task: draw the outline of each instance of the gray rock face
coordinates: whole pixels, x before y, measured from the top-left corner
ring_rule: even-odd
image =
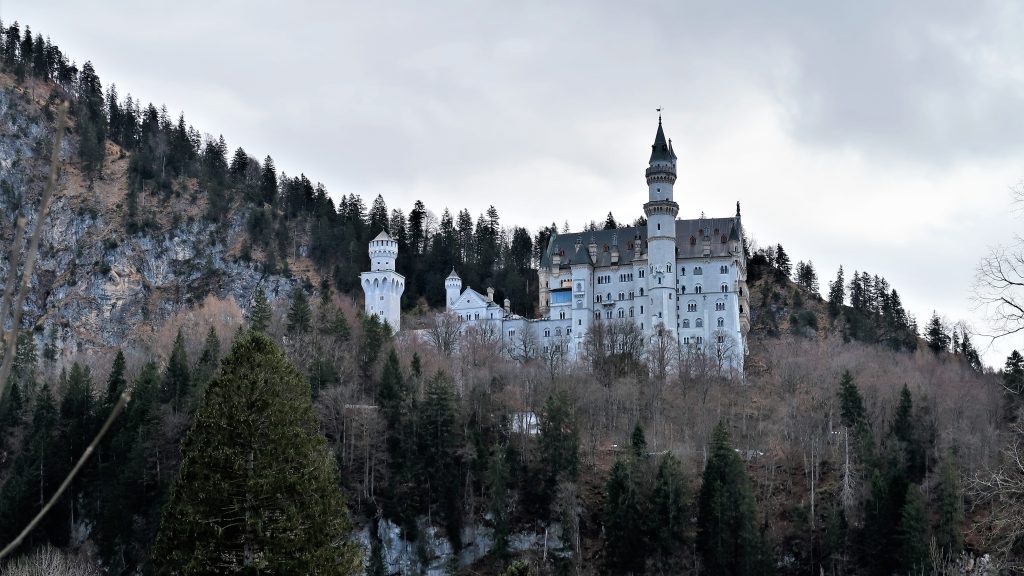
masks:
[[[102,176],[90,188],[74,165],[76,139],[72,131],[62,147],[63,171],[43,227],[39,253],[30,284],[31,291],[24,310],[23,328],[32,328],[40,347],[49,328],[56,328],[58,346],[63,353],[130,345],[141,327],[158,326],[171,315],[211,295],[224,299],[231,298],[246,311],[256,287],[262,285],[270,297],[288,297],[298,280],[264,274],[257,263],[242,261],[228,247],[240,245],[246,235],[244,209],[233,209],[218,226],[197,216],[205,200],[201,196],[188,198],[143,194],[144,210],[161,212],[159,229],[131,235],[124,232],[124,207],[127,191],[126,162],[110,147]],[[28,104],[22,94],[0,90],[0,239],[0,289],[8,283],[9,265],[8,256],[18,215],[27,219],[26,237],[35,229],[37,201],[46,178],[53,127],[51,121]]]

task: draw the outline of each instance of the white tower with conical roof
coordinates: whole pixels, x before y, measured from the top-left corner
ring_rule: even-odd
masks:
[[[387,231],[383,231],[369,243],[369,251],[371,270],[360,275],[360,280],[365,296],[365,313],[376,317],[382,322],[386,322],[395,333],[400,329],[400,301],[404,288],[404,277],[395,271],[395,263],[398,253],[398,243],[388,235]]]
[[[677,329],[677,314],[675,265],[677,260],[676,243],[676,217],[680,208],[673,198],[673,186],[676,179],[676,158],[670,142],[666,139],[659,115],[659,122],[645,179],[649,187],[649,201],[643,205],[647,221],[648,263],[647,282],[650,299],[650,328],[661,325],[675,333]]]
[[[450,311],[458,300],[462,291],[462,282],[460,278],[453,268],[451,272],[445,281],[446,295],[446,309]]]

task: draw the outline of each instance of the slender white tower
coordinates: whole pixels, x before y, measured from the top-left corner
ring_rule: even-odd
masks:
[[[369,251],[371,270],[360,275],[361,284],[365,295],[365,314],[376,316],[380,321],[386,322],[394,332],[400,331],[400,299],[404,289],[404,277],[395,271],[395,263],[398,253],[398,243],[388,235],[386,231],[383,231],[369,243]]]
[[[446,295],[446,309],[450,311],[461,295],[462,287],[462,281],[453,268],[451,272],[445,281]]]
[[[658,127],[645,179],[649,187],[649,201],[644,204],[648,230],[647,283],[650,296],[650,329],[662,325],[673,333],[677,333],[676,270],[676,240],[675,223],[679,208],[673,197],[673,185],[676,179],[676,156],[664,134],[660,114]]]

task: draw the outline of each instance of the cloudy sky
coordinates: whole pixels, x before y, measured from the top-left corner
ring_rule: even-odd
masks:
[[[1013,1],[714,2],[673,0],[662,2],[287,2],[157,2],[1,0],[0,16],[48,35],[77,61],[92,60],[105,84],[180,112],[202,132],[225,135],[230,147],[242,146],[253,156],[273,155],[279,169],[323,182],[334,196],[353,192],[406,210],[420,198],[435,212],[466,207],[476,215],[493,203],[507,225],[538,226],[568,221],[575,230],[611,211],[622,222],[639,217],[646,194],[643,173],[656,126],[655,108],[663,105],[665,127],[680,157],[676,196],[683,217],[731,214],[740,200],[747,230],[761,244],[781,242],[794,259],[813,259],[825,285],[840,264],[887,277],[922,324],[935,308],[950,321],[965,319],[986,328],[969,301],[974,268],[989,246],[1009,241],[1023,226],[1024,214],[1012,214],[1010,187],[1024,179],[1024,7]],[[1019,337],[986,352],[988,364],[1001,364],[1010,348],[1024,346]]]

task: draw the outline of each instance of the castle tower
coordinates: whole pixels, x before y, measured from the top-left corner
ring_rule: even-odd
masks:
[[[371,264],[371,271],[360,274],[360,280],[365,296],[365,313],[387,323],[395,333],[400,330],[400,299],[404,289],[404,277],[395,271],[395,263],[398,253],[398,243],[383,231],[370,242],[368,248]]]
[[[673,198],[673,185],[676,179],[676,156],[664,133],[659,114],[659,123],[646,175],[646,179],[649,189],[649,200],[644,206],[648,230],[647,262],[648,266],[648,291],[650,295],[650,329],[661,324],[675,333],[677,329],[676,274],[676,238],[675,225],[679,207]]]
[[[460,297],[462,289],[462,281],[453,268],[452,271],[445,280],[446,296],[446,309],[451,310],[453,306]]]

